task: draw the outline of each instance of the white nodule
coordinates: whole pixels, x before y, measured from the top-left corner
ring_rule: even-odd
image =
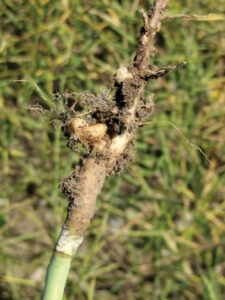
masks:
[[[119,84],[120,83],[127,79],[131,79],[133,76],[128,70],[126,67],[122,66],[120,66],[117,70],[116,75],[115,73],[116,79],[116,80]]]
[[[71,231],[64,227],[63,227],[59,237],[58,241],[56,245],[56,251],[58,251],[67,255],[72,256],[74,255],[77,249],[82,242],[83,241],[83,237],[78,236],[71,233]]]
[[[124,150],[125,149],[130,138],[130,136],[126,131],[123,135],[119,135],[114,138],[113,137],[112,143],[110,147],[110,150],[113,155],[120,155]]]

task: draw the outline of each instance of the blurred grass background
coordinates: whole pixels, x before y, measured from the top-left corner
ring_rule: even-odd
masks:
[[[225,293],[225,223],[225,87],[225,47],[224,22],[225,16],[224,1],[194,0],[171,0],[167,13],[215,14],[209,18],[200,20],[164,20],[157,42],[159,52],[154,61],[159,66],[173,65],[186,60],[188,65],[157,81],[151,81],[146,90],[146,95],[155,93],[155,109],[149,120],[150,124],[139,130],[134,153],[134,160],[129,166],[129,172],[108,179],[98,200],[95,217],[86,235],[85,240],[73,262],[64,299],[97,300],[142,300],[190,299],[223,300]],[[46,269],[66,212],[67,200],[57,189],[60,180],[70,173],[79,157],[68,149],[59,128],[54,130],[50,117],[35,114],[26,107],[39,102],[45,107],[50,107],[56,93],[89,91],[103,92],[110,87],[115,70],[121,64],[128,65],[133,59],[139,31],[142,22],[140,9],[149,7],[150,3],[145,0],[97,1],[65,0],[2,0],[0,15],[1,20],[0,69],[0,157],[1,161],[0,176],[0,276],[0,300],[39,299],[43,287]],[[201,148],[211,162],[199,151],[197,147]]]

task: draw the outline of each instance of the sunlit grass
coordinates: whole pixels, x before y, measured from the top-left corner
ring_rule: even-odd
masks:
[[[167,14],[179,13],[204,15],[213,14],[210,18],[195,20],[165,20],[157,40],[159,52],[154,61],[160,66],[172,65],[185,61],[189,62],[186,66],[157,81],[151,81],[146,91],[146,96],[154,92],[155,109],[149,119],[150,123],[139,130],[134,153],[134,160],[129,166],[129,172],[112,178],[108,178],[103,191],[98,200],[95,218],[90,226],[77,257],[73,262],[66,292],[65,299],[111,299],[141,299],[145,300],[188,299],[223,300],[225,291],[225,266],[224,262],[225,240],[225,201],[225,155],[224,138],[225,134],[224,45],[224,1],[171,1]],[[0,274],[4,276],[0,286],[0,299],[40,299],[46,268],[63,220],[67,203],[57,188],[60,180],[71,172],[79,157],[68,149],[59,128],[55,130],[50,116],[37,115],[26,107],[38,103],[46,108],[50,108],[54,93],[87,91],[98,92],[110,87],[114,73],[119,64],[130,64],[135,53],[136,39],[142,22],[139,8],[148,6],[146,1],[95,1],[91,4],[85,1],[5,1],[1,2],[0,89],[0,157],[1,161],[0,176],[0,230],[1,236]],[[211,162],[199,151],[197,147],[201,148]]]

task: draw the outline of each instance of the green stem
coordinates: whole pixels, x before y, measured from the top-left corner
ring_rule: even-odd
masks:
[[[46,280],[43,297],[42,300],[62,300],[63,298],[63,294],[70,267],[71,261],[71,257],[62,255],[57,252],[55,252],[52,257],[47,271]]]

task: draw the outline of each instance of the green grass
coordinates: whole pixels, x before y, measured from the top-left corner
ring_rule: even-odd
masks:
[[[139,130],[134,155],[134,160],[129,166],[129,172],[108,179],[98,200],[95,217],[86,235],[85,240],[73,262],[64,299],[97,300],[145,300],[190,299],[223,300],[225,291],[225,264],[224,260],[225,244],[225,148],[224,143],[225,129],[224,18],[224,5],[222,0],[213,2],[208,0],[186,1],[171,0],[167,13],[187,13],[206,14],[213,12],[215,16],[206,20],[182,20],[164,21],[157,41],[159,52],[154,61],[160,66],[173,65],[185,60],[189,63],[183,68],[170,73],[167,77],[149,83],[145,96],[154,93],[155,109],[149,120],[150,124]],[[140,9],[149,7],[147,1],[96,1],[92,1],[3,0],[1,4],[0,87],[0,162],[0,231],[1,235],[0,248],[0,299],[39,299],[43,287],[46,269],[66,212],[67,202],[57,188],[60,180],[71,172],[79,157],[68,149],[59,128],[55,130],[50,116],[42,116],[31,111],[26,107],[40,102],[46,109],[51,107],[53,94],[74,91],[104,92],[110,86],[114,73],[119,64],[129,64],[134,56],[138,32],[142,22]],[[201,148],[210,160],[210,164],[197,148]]]

